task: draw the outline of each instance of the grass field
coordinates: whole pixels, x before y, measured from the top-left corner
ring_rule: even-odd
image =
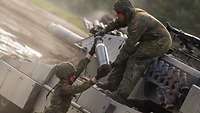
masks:
[[[32,0],[33,4],[34,4],[54,14],[64,19],[70,23],[71,23],[81,30],[86,32],[86,29],[85,29],[82,21],[81,18],[73,14],[68,11],[61,8],[60,8],[47,0]]]

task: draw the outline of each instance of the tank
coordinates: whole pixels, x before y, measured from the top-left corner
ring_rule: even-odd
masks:
[[[9,58],[10,59],[0,59],[0,66],[1,67],[0,74],[0,113],[42,113],[45,107],[47,107],[49,104],[51,96],[46,98],[47,93],[54,87],[58,80],[55,76],[49,76],[49,72],[50,72],[53,66],[49,65],[32,62],[23,61]],[[169,75],[173,74],[167,74],[173,72],[175,76],[174,80],[180,76],[182,76],[185,82],[186,78],[189,85],[189,91],[184,96],[175,111],[169,111],[172,113],[199,113],[200,109],[200,86],[200,71],[196,69],[191,65],[189,65],[181,60],[177,59],[177,57],[172,54],[168,54],[163,56],[156,62],[150,67],[157,67],[152,70],[147,70],[151,74],[146,73],[145,79],[141,79],[132,92],[129,98],[133,99],[142,97],[143,96],[151,100],[159,106],[154,108],[162,107],[159,103],[158,94],[157,89],[165,88],[169,86],[165,84],[166,87],[162,87],[164,82],[168,80]],[[72,102],[68,113],[142,113],[134,107],[124,105],[117,102],[111,98],[103,91],[95,85],[81,94],[76,95]],[[85,76],[91,76],[91,74],[88,74],[88,68],[95,72],[98,67],[104,64],[108,64],[115,60],[126,39],[122,37],[111,34],[108,34],[103,37],[103,41],[98,41],[96,48],[96,58],[92,59],[85,72]],[[71,44],[77,44],[81,47],[90,50],[93,43],[94,37],[89,37],[85,39],[76,34],[67,31],[63,26],[53,24],[51,28],[54,33],[63,38],[67,42]],[[75,83],[79,84],[83,81],[80,79]],[[150,86],[153,84],[153,87],[148,88],[144,85]],[[144,93],[143,88],[147,88]],[[198,60],[194,62],[199,64]],[[163,82],[162,78],[166,78]],[[194,59],[193,56],[189,58]],[[150,85],[145,83],[152,83]],[[183,94],[182,92],[178,93],[179,94]],[[159,96],[163,96],[162,94]],[[147,93],[148,95],[144,94]]]

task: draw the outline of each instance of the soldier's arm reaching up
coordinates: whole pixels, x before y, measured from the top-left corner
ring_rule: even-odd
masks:
[[[87,81],[80,85],[63,85],[62,87],[63,91],[67,94],[72,95],[83,92],[84,91],[91,87],[91,86],[95,84],[96,80],[94,79]]]

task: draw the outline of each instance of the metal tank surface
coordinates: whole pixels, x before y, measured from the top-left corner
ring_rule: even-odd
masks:
[[[82,107],[87,109],[88,110],[92,112],[90,113],[142,113],[132,108],[130,108],[117,102],[113,100],[109,97],[103,93],[99,91],[97,87],[95,86],[93,87],[92,87],[83,93],[79,99],[78,99],[77,103],[81,105]]]
[[[188,94],[188,95],[183,104],[180,111],[183,113],[200,113],[200,108],[199,110],[200,106],[200,97],[199,99],[200,95],[200,87],[199,87],[195,85],[193,85],[189,93]]]
[[[170,75],[170,70],[174,68],[173,72],[176,79],[177,76],[179,82],[182,82],[181,79],[187,84],[190,91],[189,91],[190,93],[193,88],[194,83],[196,86],[196,90],[199,90],[200,80],[200,72],[198,68],[195,67],[197,66],[191,67],[194,65],[189,65],[181,60],[184,60],[179,58],[175,55],[180,53],[176,52],[178,51],[173,51],[170,55],[165,55],[157,60],[157,65],[155,66],[160,66],[158,71],[158,69],[153,71],[158,75],[154,76],[150,76],[153,77],[147,81],[150,82],[155,85],[161,88],[167,87],[169,87],[170,86],[165,86],[163,87],[162,78],[168,78],[171,74]],[[126,39],[126,38],[120,36],[112,33],[108,33],[110,34],[107,34],[102,38],[105,45],[108,49],[108,55],[111,60],[109,61],[113,62],[118,54],[124,43]],[[182,94],[181,92],[176,92],[181,95],[176,95],[178,96],[183,95],[187,97],[181,98],[184,100],[181,100],[182,102],[174,106],[178,108],[175,110],[171,110],[170,109],[171,113],[175,113],[179,112],[188,113],[188,111],[192,112],[194,112],[189,110],[187,111],[180,110],[184,108],[190,107],[187,100],[190,100],[191,96],[190,96],[186,94]],[[88,99],[87,97],[92,97],[91,95],[89,96],[89,92],[88,95],[86,94],[82,97],[82,101],[79,103],[83,105],[84,101],[86,99],[88,104],[85,103],[88,109],[92,110],[95,105],[96,107],[102,102],[97,100],[104,100],[102,99],[97,99],[99,98],[91,99],[87,100]],[[146,78],[140,82],[136,85],[136,87],[132,92],[133,95],[131,95],[128,97],[135,99],[133,98],[138,99],[137,95],[138,96],[144,95],[144,89],[143,92],[140,90],[144,85],[146,81]],[[156,88],[153,90],[151,90],[151,93],[147,92],[145,93],[149,93],[150,94],[146,97],[159,105],[159,103],[155,97],[158,96],[156,92]],[[82,46],[89,49],[91,46],[92,39],[91,37],[88,39],[86,39],[79,43],[81,47]],[[196,61],[194,62],[192,63],[194,64],[199,64],[200,60],[196,57],[190,56],[186,56],[190,57],[191,61],[192,59]],[[185,99],[185,98],[190,98],[186,100]],[[187,43],[192,43],[188,41]],[[97,103],[98,105],[97,105],[93,103]],[[198,107],[194,107],[198,109],[199,111]],[[184,103],[184,106],[181,105]],[[149,89],[146,91],[150,91]],[[113,105],[111,108],[113,109]],[[178,48],[177,48],[177,49],[181,50]],[[114,110],[113,113],[115,113]],[[199,43],[200,43],[200,42],[196,42]],[[170,82],[172,81],[167,81]],[[197,94],[198,96],[198,91]]]
[[[41,63],[23,61],[18,59],[7,58],[9,59],[1,59],[0,62],[1,71],[0,78],[0,113],[42,113],[45,107],[49,105],[52,93],[47,99],[46,94],[54,87],[58,80],[55,76],[49,76],[49,73],[53,67],[53,65],[39,64]],[[146,79],[140,82],[132,92],[129,98],[139,98],[136,96],[144,94],[138,90],[143,88],[142,87],[147,79],[157,87],[162,88],[162,82],[160,78],[164,77],[173,70],[175,71],[177,77],[179,77],[179,73],[184,73],[184,78],[186,75],[189,85],[189,91],[180,107],[177,111],[170,113],[199,113],[200,109],[200,104],[198,100],[200,97],[200,89],[199,87],[200,71],[184,63],[180,60],[177,60],[175,56],[171,55],[166,55],[159,59],[156,66],[161,68],[154,70],[158,76],[158,77],[153,74],[149,74]],[[97,87],[95,85],[82,93],[77,95],[73,100],[70,108],[68,113],[141,113],[137,109],[126,106],[119,103],[115,101],[105,94]],[[126,39],[127,38],[116,34],[110,33],[103,36],[103,42],[98,42],[96,49],[96,57],[92,59],[86,70],[85,76],[91,76],[96,74],[91,74],[87,71],[89,70],[94,73],[95,73],[98,66],[107,63],[113,62],[116,58]],[[92,36],[85,39],[61,26],[62,25],[54,25],[49,26],[50,31],[58,37],[67,42],[71,44],[77,45],[86,52],[90,50],[94,41],[94,37]],[[156,96],[156,91],[154,90],[149,92],[147,98],[152,99],[157,103]],[[79,84],[83,81],[78,81],[75,83]],[[14,109],[8,109],[11,111],[6,111],[9,107]]]

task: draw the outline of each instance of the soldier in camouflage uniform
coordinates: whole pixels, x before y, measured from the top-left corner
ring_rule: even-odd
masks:
[[[76,69],[72,63],[67,62],[56,65],[51,71],[50,74],[52,75],[56,75],[60,80],[60,81],[55,87],[53,95],[51,99],[51,105],[46,109],[45,109],[44,113],[65,113],[67,112],[69,107],[70,107],[71,101],[74,95],[78,93],[80,93],[84,91],[90,87],[95,83],[96,79],[94,78],[85,82],[81,85],[76,85],[78,86],[72,85],[73,83],[76,79],[82,72],[86,67],[89,62],[90,62],[90,58],[92,57],[95,52],[95,43],[87,56],[79,62],[79,63]]]
[[[114,98],[123,104],[123,100],[126,100],[130,93],[133,89],[138,81],[144,73],[146,68],[148,67],[149,63],[153,58],[161,56],[168,51],[172,44],[172,40],[170,35],[164,25],[155,18],[143,10],[142,9],[134,8],[132,1],[126,0],[118,0],[114,5],[114,9],[116,12],[118,18],[113,22],[108,25],[105,29],[101,31],[96,33],[96,35],[102,35],[115,29],[118,29],[122,27],[128,27],[127,32],[128,30],[128,38],[126,42],[113,64],[114,69],[109,74],[108,83],[102,84],[98,86],[104,89],[109,89],[110,91],[114,91]]]

